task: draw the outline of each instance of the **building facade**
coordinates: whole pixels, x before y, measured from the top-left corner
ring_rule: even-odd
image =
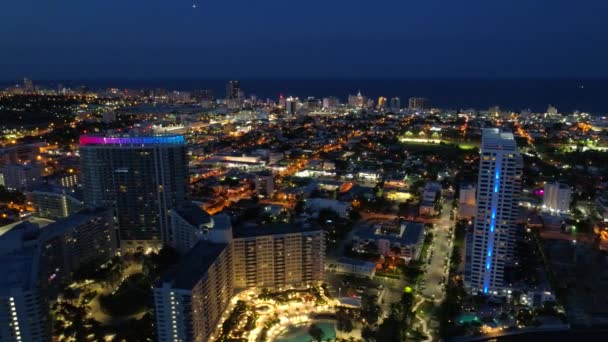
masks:
[[[85,208],[84,203],[77,192],[55,187],[48,186],[35,189],[29,195],[33,205],[37,214],[37,216],[54,220],[67,217]]]
[[[472,237],[467,245],[467,251],[465,267],[465,284],[473,293],[496,294],[500,295],[506,286],[503,281],[504,270],[505,266],[512,258],[516,227],[515,223],[518,212],[518,201],[521,190],[522,160],[512,133],[502,133],[497,129],[484,129],[482,137],[482,146],[480,152],[480,167],[477,188],[477,210]]]
[[[563,214],[569,213],[570,209],[570,204],[572,200],[571,195],[571,190],[569,186],[565,184],[556,182],[554,183],[546,183],[544,187],[543,201],[543,205],[542,207],[543,211],[558,215]]]
[[[459,198],[458,202],[459,212],[459,217],[465,219],[470,219],[475,216],[476,208],[476,186],[473,184],[463,184],[459,189]]]
[[[300,286],[324,279],[325,251],[325,239],[323,230],[310,227],[294,227],[290,225],[272,225],[265,229],[242,229],[235,232],[232,246],[233,252],[234,286],[237,291],[253,287],[275,289],[291,286]]]
[[[231,250],[228,244],[214,243],[206,241],[200,241],[186,254],[178,265],[168,273],[162,276],[153,289],[155,309],[157,336],[157,342],[206,342],[212,340],[221,316],[226,309],[233,295]]]
[[[18,190],[16,191],[30,190],[34,187],[42,182],[42,167],[37,164],[33,163],[31,164],[9,164],[5,165],[0,168],[0,184],[9,190]]]
[[[41,231],[39,239],[40,243],[40,274],[43,280],[41,286],[50,290],[59,289],[71,281],[73,272],[89,262],[97,259],[108,260],[115,255],[116,245],[112,210],[105,208],[87,208],[77,213],[48,225]]]
[[[180,254],[184,254],[190,250],[198,241],[203,240],[214,227],[214,222],[213,218],[198,206],[191,202],[187,202],[170,211],[171,231],[171,244]]]
[[[185,141],[182,135],[140,136],[81,136],[80,141],[80,153],[85,205],[100,206],[113,208],[117,223],[119,244],[122,250],[133,250],[137,248],[156,248],[170,240],[169,231],[169,211],[186,200],[188,173]]]
[[[0,333],[0,341],[22,342],[31,341],[50,341],[50,328],[47,303],[40,288],[41,278],[40,256],[39,227],[27,221],[14,226],[7,232],[0,236],[0,283]]]
[[[19,254],[0,256],[0,271],[3,275],[0,279],[0,323],[0,341],[15,342],[45,342],[50,341],[50,328],[47,305],[37,286],[38,258],[34,247],[29,247],[19,252]]]

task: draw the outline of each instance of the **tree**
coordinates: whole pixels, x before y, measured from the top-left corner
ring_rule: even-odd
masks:
[[[336,328],[341,331],[347,332],[348,333],[352,331],[354,327],[352,321],[346,312],[342,309],[336,312]]]
[[[364,293],[362,297],[361,310],[361,317],[365,319],[368,323],[373,325],[378,321],[381,311],[380,307],[377,303],[377,296],[370,294]]]
[[[312,324],[309,328],[308,330],[308,334],[315,340],[318,342],[321,342],[324,336],[324,333],[322,329],[315,324]]]
[[[295,205],[294,210],[295,213],[300,214],[304,212],[305,207],[305,203],[303,200],[299,200]]]
[[[0,202],[6,202],[4,203],[13,202],[17,204],[21,204],[25,203],[26,197],[24,194],[18,191],[12,191],[7,189],[3,186],[0,186]]]
[[[73,305],[75,300],[79,297],[77,291],[70,287],[66,287],[63,291],[63,299]]]

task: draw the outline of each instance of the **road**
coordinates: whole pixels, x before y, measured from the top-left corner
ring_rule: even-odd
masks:
[[[446,198],[444,207],[441,215],[435,226],[433,242],[430,251],[432,254],[430,263],[427,267],[427,271],[424,276],[425,287],[422,291],[423,295],[428,298],[433,299],[437,302],[441,301],[444,295],[443,290],[443,284],[439,284],[448,277],[448,264],[450,255],[452,248],[452,243],[451,238],[454,221],[450,219],[450,213],[453,209],[452,198]]]

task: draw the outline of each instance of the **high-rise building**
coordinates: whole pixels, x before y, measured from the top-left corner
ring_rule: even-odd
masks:
[[[0,302],[0,340],[15,342],[27,341],[44,342],[50,341],[50,328],[48,313],[48,308],[43,297],[39,291],[37,274],[39,270],[37,250],[37,246],[27,246],[17,254],[0,255]]]
[[[228,82],[226,86],[226,99],[236,99],[240,98],[240,93],[241,91],[240,86],[240,82],[237,80],[232,80]]]
[[[61,219],[44,227],[38,238],[42,247],[40,253],[40,267],[41,287],[59,290],[71,281],[73,272],[88,262],[95,260],[108,260],[115,255],[116,247],[114,232],[114,225],[112,211],[106,208],[88,208],[66,218]]]
[[[162,276],[153,288],[156,322],[157,338],[158,342],[189,341],[205,342],[212,340],[223,313],[226,309],[233,295],[231,250],[228,244],[199,241],[182,259],[174,268]]]
[[[292,286],[302,286],[324,280],[324,264],[325,258],[324,233],[322,229],[313,227],[286,225],[273,225],[265,227],[244,227],[233,232],[229,225],[221,224],[200,235],[198,241],[191,240],[194,244],[185,255],[180,263],[161,277],[153,288],[158,341],[209,341],[213,339],[222,315],[226,309],[233,295],[239,291],[254,287],[276,289]],[[200,214],[181,210],[179,215],[191,223],[182,224],[180,229],[192,228],[197,231],[197,222],[207,222]]]
[[[401,102],[399,97],[392,97],[390,101],[390,109],[395,112],[400,110],[401,108]]]
[[[27,78],[24,78],[23,87],[24,91],[27,92],[33,92],[35,89],[34,84],[32,80]]]
[[[408,109],[413,110],[420,110],[428,108],[429,103],[428,99],[420,97],[412,97],[408,99]]]
[[[70,282],[74,270],[94,259],[108,259],[114,255],[113,230],[113,218],[109,209],[91,208],[82,211],[67,218],[59,220],[40,229],[38,225],[25,221],[14,226],[0,237],[0,312],[0,341],[50,341],[49,309],[47,301],[56,299],[57,292]]]
[[[185,141],[182,135],[109,136],[80,136],[80,147],[81,168],[84,190],[84,201],[87,205],[113,208],[117,223],[119,244],[122,250],[130,250],[138,248],[157,248],[162,243],[167,243],[171,240],[168,215],[170,210],[186,200],[188,173]]]
[[[218,241],[227,243],[231,240],[232,234],[230,217],[225,214],[219,214],[211,216],[198,206],[191,202],[185,202],[184,204],[170,211],[172,235],[172,240],[170,244],[181,254],[186,254],[199,240],[207,240]]]
[[[285,105],[285,110],[287,115],[292,116],[296,114],[298,104],[299,100],[298,98],[290,97],[289,96],[286,100]]]
[[[353,107],[362,108],[368,105],[366,96],[362,95],[360,89],[357,94],[358,95],[349,95],[348,100],[348,102],[349,106]]]
[[[19,190],[17,191],[30,190],[42,182],[42,167],[34,162],[30,164],[9,164],[5,165],[0,168],[0,184],[10,190]]]
[[[338,98],[334,97],[328,97],[323,99],[322,105],[324,109],[332,109],[336,108],[339,104],[340,102]]]
[[[281,288],[288,285],[299,286],[324,279],[325,249],[325,241],[323,229],[303,226],[295,227],[289,224],[277,224],[262,229],[258,227],[238,229],[234,232],[233,249],[234,285],[235,289],[245,289],[253,287],[266,288]]]
[[[67,217],[81,210],[85,207],[80,193],[74,190],[46,185],[45,185],[37,188],[29,194],[33,205],[37,214],[37,216],[54,220]]]
[[[544,187],[543,202],[542,210],[554,214],[561,214],[568,213],[570,209],[571,197],[571,190],[569,186],[565,184],[555,182],[557,183],[546,183]]]
[[[378,98],[377,109],[386,109],[387,105],[388,105],[388,101],[386,97],[381,96]]]
[[[517,227],[515,223],[518,212],[518,199],[521,189],[521,178],[523,162],[512,133],[502,133],[497,129],[484,129],[482,136],[482,144],[480,152],[480,164],[477,188],[477,209],[472,237],[467,242],[467,251],[465,269],[465,283],[471,292],[500,295],[508,288],[504,282],[504,268],[512,259],[514,241]]]

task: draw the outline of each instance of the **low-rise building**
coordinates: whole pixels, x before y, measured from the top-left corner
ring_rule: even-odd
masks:
[[[328,270],[331,270],[337,273],[350,274],[358,277],[371,278],[375,275],[376,265],[374,262],[350,258],[343,257],[340,258],[334,263],[327,265]]]
[[[571,190],[569,186],[565,184],[556,182],[554,183],[546,183],[544,187],[543,200],[542,210],[549,213],[558,215],[563,214],[569,213],[570,209],[571,200]]]
[[[424,223],[418,222],[408,221],[396,227],[388,227],[380,225],[374,225],[364,230],[356,232],[353,237],[353,249],[363,251],[368,249],[369,245],[373,245],[378,254],[385,256],[394,256],[403,258],[407,260],[417,259],[419,257],[424,241],[425,232],[424,227]]]
[[[469,219],[474,217],[476,212],[476,184],[463,184],[459,190],[459,198],[458,202],[459,212],[458,216],[461,218]]]
[[[264,171],[256,174],[254,181],[256,193],[260,196],[265,198],[273,195],[274,189],[274,178],[271,172]]]
[[[352,202],[345,202],[331,199],[319,198],[309,198],[305,200],[305,204],[306,210],[310,211],[313,217],[317,217],[320,211],[324,209],[329,209],[337,213],[339,216],[344,218],[347,217],[352,207]]]

